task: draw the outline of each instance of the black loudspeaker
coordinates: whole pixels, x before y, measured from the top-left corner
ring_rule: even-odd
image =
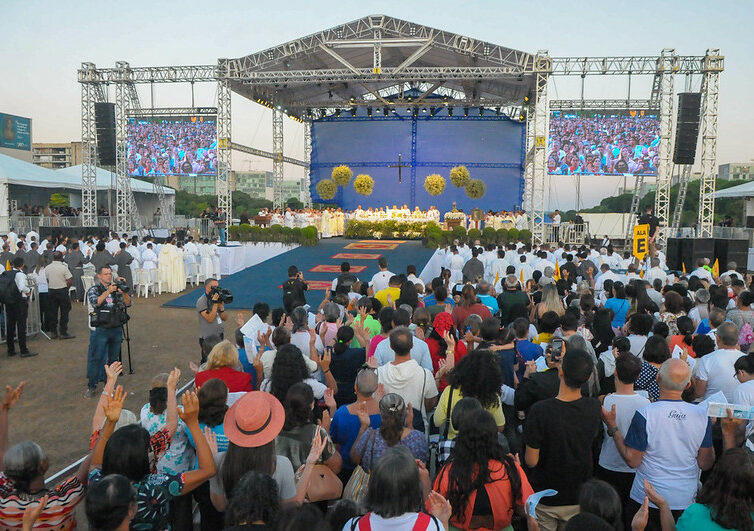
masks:
[[[721,273],[727,270],[727,264],[731,261],[736,262],[737,268],[741,273],[746,271],[748,259],[748,240],[740,240],[705,238],[670,238],[667,243],[666,262],[669,269],[682,271],[684,264],[688,274],[697,268],[696,261],[701,258],[709,258],[711,266],[717,258]]]
[[[116,161],[115,103],[95,102],[95,118],[99,164],[103,166],[114,166]]]
[[[699,130],[701,99],[701,93],[679,93],[679,99],[675,143],[673,158],[674,164],[689,165],[694,163]]]

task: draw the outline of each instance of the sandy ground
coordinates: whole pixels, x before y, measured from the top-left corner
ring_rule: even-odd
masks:
[[[29,349],[40,353],[32,358],[7,357],[6,347],[0,344],[0,382],[1,386],[26,381],[25,391],[19,402],[10,412],[9,427],[9,445],[28,439],[36,441],[46,452],[50,460],[49,476],[87,453],[93,413],[98,398],[84,399],[83,394],[86,388],[86,358],[89,336],[85,309],[82,303],[74,303],[70,316],[69,332],[77,336],[74,340],[48,340],[40,334],[29,340]],[[147,402],[149,385],[153,376],[177,366],[182,372],[180,385],[185,384],[193,376],[188,365],[191,360],[199,362],[198,327],[196,314],[190,309],[161,308],[161,304],[175,297],[175,294],[164,294],[158,297],[138,298],[130,310],[131,355],[134,374],[128,374],[125,343],[123,349],[124,374],[119,380],[129,394],[125,406],[138,415],[143,404]],[[227,338],[235,325],[236,312],[230,311],[226,329]]]

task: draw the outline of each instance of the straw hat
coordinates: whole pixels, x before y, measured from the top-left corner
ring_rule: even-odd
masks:
[[[282,404],[271,394],[259,391],[253,391],[247,393],[235,402],[225,415],[224,424],[224,432],[229,441],[241,447],[259,447],[271,442],[281,432],[285,419],[285,413]]]

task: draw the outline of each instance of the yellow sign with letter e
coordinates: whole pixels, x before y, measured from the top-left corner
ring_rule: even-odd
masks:
[[[635,225],[633,233],[633,256],[642,261],[648,253],[649,239],[649,224],[643,224],[641,225]]]

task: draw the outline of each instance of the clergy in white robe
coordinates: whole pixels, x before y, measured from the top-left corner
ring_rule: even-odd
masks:
[[[220,257],[220,252],[219,248],[217,244],[217,240],[215,237],[210,244],[211,255],[213,268],[213,277],[219,280],[221,278]]]
[[[212,250],[207,239],[205,239],[203,243],[199,246],[200,266],[200,274],[204,280],[214,277],[214,269],[212,257]]]
[[[157,269],[158,265],[158,257],[156,253],[153,248],[153,244],[150,242],[148,242],[144,250],[141,254],[141,258],[142,264],[143,269],[148,270]]]
[[[329,238],[332,236],[330,223],[331,217],[331,213],[327,210],[323,210],[321,217],[321,238]]]

